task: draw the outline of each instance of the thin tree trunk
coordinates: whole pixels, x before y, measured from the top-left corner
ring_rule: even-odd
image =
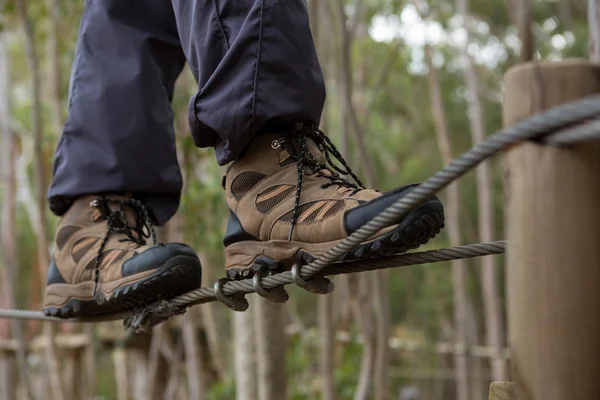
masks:
[[[173,400],[177,399],[177,390],[180,385],[179,385],[183,360],[183,347],[182,343],[176,343],[172,348],[172,358],[169,364],[170,369],[169,373],[169,377],[164,396],[163,397],[164,400]],[[189,396],[188,399],[192,399]]]
[[[319,334],[321,340],[320,357],[320,376],[322,384],[322,400],[335,400],[334,363],[334,352],[335,346],[333,333],[334,329],[333,324],[333,296],[329,295],[325,295],[318,298]]]
[[[12,357],[9,356],[8,353],[0,353],[0,398],[5,399],[12,399],[16,398],[16,388],[13,379],[13,362]]]
[[[162,399],[164,395],[166,387],[165,364],[160,351],[160,348],[166,334],[167,324],[163,323],[152,330],[152,337],[148,354],[148,367],[146,377],[147,382],[146,385],[150,393],[146,398],[155,400]]]
[[[450,162],[452,158],[452,153],[444,108],[441,95],[441,90],[437,72],[432,61],[431,47],[425,45],[425,56],[429,71],[428,77],[430,97],[438,147],[445,164]],[[466,263],[462,260],[451,261],[453,287],[455,338],[456,343],[465,348],[466,344],[466,333],[465,329],[466,315],[466,302],[465,275]],[[460,219],[460,199],[458,182],[454,182],[448,186],[446,194],[447,198],[446,205],[446,216],[449,238],[451,246],[456,246],[461,244]],[[466,356],[459,351],[455,356],[456,387],[457,391],[456,400],[468,400],[468,365]]]
[[[322,400],[335,400],[334,363],[334,352],[335,346],[333,334],[334,329],[333,322],[333,295],[318,296],[318,312],[319,328],[321,341],[320,352],[319,369],[322,386]],[[309,13],[311,17],[311,30],[316,42],[317,51],[321,54],[325,53],[325,41],[320,29],[323,1],[315,0],[311,0],[309,6]],[[321,125],[324,131],[328,132],[328,108],[325,104]]]
[[[340,47],[340,100],[340,122],[343,132],[349,130],[353,133],[361,159],[364,172],[366,176],[366,185],[371,186],[375,183],[376,179],[373,165],[368,154],[366,144],[359,128],[359,124],[353,112],[353,86],[351,56],[351,52],[353,39],[352,32],[347,25],[348,19],[344,9],[345,5],[344,0],[337,0],[338,20],[340,31],[341,40]],[[342,153],[346,158],[347,155],[347,144],[344,138],[347,137],[347,133],[342,135],[342,143],[341,147]],[[351,124],[353,129],[348,129]]]
[[[62,131],[63,123],[63,116],[61,106],[61,71],[59,43],[60,33],[60,9],[58,0],[46,0],[46,4],[48,12],[49,29],[47,39],[47,51],[49,66],[49,79],[51,98],[50,102],[52,118],[52,123],[54,134],[57,134]]]
[[[9,130],[0,129],[0,176],[0,184],[4,189],[4,197],[2,204],[2,212],[0,216],[0,237],[1,241],[0,262],[0,308],[12,308],[12,288],[14,282],[6,271],[14,267],[8,263],[14,261],[14,237],[7,236],[14,235],[14,214],[7,215],[6,211],[14,212],[10,204],[14,197],[14,175],[12,171],[12,165],[14,161],[12,154],[13,147],[12,142],[12,136]],[[11,353],[0,350],[0,399],[11,399],[16,397],[16,387],[13,376],[14,362]],[[4,125],[2,118],[6,116],[4,110],[6,95],[2,90],[4,87],[3,83],[8,81],[4,76],[0,76],[0,120],[0,124]],[[0,340],[8,340],[11,336],[10,319],[1,319],[0,324]],[[0,73],[5,72],[1,69],[5,64],[6,54],[2,35],[0,31]],[[7,252],[12,254],[3,254]]]
[[[371,334],[365,331],[362,332],[366,339],[365,344],[360,383],[355,398],[369,394],[370,380],[374,378],[375,396],[376,400],[384,400],[388,398],[388,381],[389,359],[388,355],[389,321],[389,301],[384,271],[377,271],[371,274],[365,274],[364,279],[371,280],[378,290],[374,303],[376,318],[376,331]],[[362,166],[366,176],[366,186],[375,187],[377,181],[372,163],[368,154],[362,131],[363,127],[356,116],[353,100],[353,91],[354,87],[351,58],[352,45],[355,31],[352,27],[356,27],[359,22],[355,22],[352,26],[348,26],[348,18],[344,9],[345,5],[344,0],[337,0],[337,16],[341,40],[340,47],[340,113],[342,132],[342,137],[346,137],[349,125],[356,141]],[[355,11],[360,8],[361,0],[355,2]],[[342,154],[347,157],[347,149],[342,148]],[[341,145],[347,146],[345,139]],[[366,329],[370,329],[365,325],[361,325]],[[374,349],[368,346],[375,345]]]
[[[202,347],[198,343],[196,330],[191,316],[188,314],[183,317],[182,325],[183,345],[184,343],[188,386],[189,400],[205,400],[204,381],[204,374],[202,370]]]
[[[222,306],[221,304],[209,303],[204,306],[199,310],[201,314],[202,324],[207,337],[208,350],[212,365],[216,373],[219,380],[221,380],[225,378],[227,374],[223,353],[220,346],[222,342],[216,317],[216,307]],[[211,269],[207,263],[208,257],[203,257],[203,282],[212,282]]]
[[[149,393],[153,383],[150,377],[150,361],[147,352],[140,349],[131,349],[125,348],[127,363],[127,367],[129,380],[128,385],[132,387],[129,397],[134,400],[150,400]]]
[[[589,46],[589,56],[590,60],[596,62],[600,62],[600,7],[599,0],[588,0],[588,12]]]
[[[287,338],[285,332],[285,305],[271,302],[257,295],[254,305],[256,309],[254,318],[255,326],[257,357],[258,385],[258,398],[261,400],[287,400],[286,356]]]
[[[234,347],[233,351],[234,359],[234,367],[236,391],[236,400],[258,400],[257,393],[256,355],[255,353],[256,345],[253,322],[253,316],[256,310],[251,306],[244,312],[237,312],[233,313],[233,327]]]
[[[345,25],[346,21],[346,15],[343,7],[342,0],[338,0],[338,23],[340,27],[340,31],[341,43],[339,44],[340,52],[339,62],[340,66],[337,70],[341,76],[336,80],[338,90],[339,102],[339,116],[340,138],[340,152],[346,159],[349,155],[348,150],[348,138],[350,114],[349,103],[347,100],[351,87],[351,80],[350,57],[351,45],[348,31]]]
[[[388,281],[390,271],[378,270],[364,275],[370,278],[373,290],[372,304],[375,318],[375,349],[373,369],[373,386],[375,390],[375,400],[389,400],[389,367],[390,363],[389,350],[389,339],[391,326]],[[363,89],[358,91],[357,98],[359,107],[363,109],[362,113],[364,116],[362,125],[358,120],[355,103],[349,100],[349,107],[352,125],[356,136],[363,140],[364,132],[371,111],[367,107],[371,106],[362,93],[366,91],[365,76],[369,73],[365,69],[363,64],[359,71],[358,79],[352,81],[352,85]],[[367,29],[360,18],[362,11],[362,0],[355,0],[353,21],[350,32],[352,38],[357,37],[362,41],[368,34]],[[378,187],[378,179],[375,175],[367,177],[367,187]],[[385,80],[387,72],[385,67],[378,76],[378,80]],[[364,158],[369,156],[361,153],[361,164],[365,164]],[[397,51],[395,46],[390,53]],[[350,100],[354,94],[350,93]],[[361,147],[363,142],[358,142]]]
[[[446,318],[445,318],[441,312],[437,312],[441,320],[440,324],[442,328],[440,334],[441,342],[447,342],[452,340],[453,333],[452,335],[453,330],[451,322]],[[442,377],[438,377],[435,381],[432,393],[432,400],[444,400],[444,394],[446,391],[446,379]],[[436,354],[438,361],[437,366],[437,370],[443,371],[447,369],[449,364],[447,354]],[[437,308],[442,308],[438,306]]]
[[[38,265],[42,286],[46,279],[46,269],[48,265],[48,241],[46,214],[46,188],[45,169],[43,164],[44,156],[42,148],[42,130],[40,69],[37,55],[35,49],[35,44],[33,30],[27,11],[26,0],[17,0],[18,13],[25,37],[25,44],[28,64],[32,75],[32,124],[31,128],[34,140],[34,173],[36,177],[36,203],[38,223],[36,237]],[[48,336],[48,346],[46,346],[46,357],[52,392],[53,397],[57,400],[65,399],[59,372],[60,368],[56,357],[53,339],[53,326],[49,323],[44,323],[43,333]]]
[[[469,357],[469,380],[472,399],[480,399],[484,397],[488,389],[484,384],[482,367],[483,361],[480,357]],[[465,353],[469,353],[468,349],[471,349],[478,344],[479,332],[477,322],[477,315],[474,307],[472,301],[467,301],[466,308],[466,324],[465,328],[466,332],[466,344]]]
[[[376,353],[376,340],[374,327],[373,314],[369,298],[371,290],[369,283],[368,274],[355,275],[350,275],[350,281],[351,293],[355,293],[353,301],[354,309],[354,315],[360,330],[362,337],[363,351],[361,361],[360,375],[354,396],[354,400],[368,400],[371,391]]]
[[[36,215],[38,222],[35,226],[36,230],[38,266],[42,281],[45,281],[46,274],[46,270],[48,263],[48,251],[46,213],[46,184],[45,169],[43,163],[42,135],[41,96],[40,73],[38,59],[35,50],[35,44],[31,25],[27,11],[25,0],[17,0],[19,14],[25,35],[27,59],[32,76],[32,94],[33,100],[31,123],[31,130],[33,134],[34,142],[34,174],[36,178],[35,184],[36,188]]]
[[[64,382],[68,382],[68,386],[65,386],[66,397],[65,400],[69,399],[74,400],[80,400],[84,398],[84,387],[85,383],[84,378],[84,374],[82,370],[82,357],[84,348],[80,347],[67,347],[62,350],[61,355],[63,362],[62,374]]]
[[[127,369],[128,364],[127,355],[127,351],[121,343],[115,345],[112,351],[112,357],[113,361],[117,400],[128,400],[130,391],[129,386],[130,378]]]
[[[182,336],[185,358],[187,377],[187,382],[189,397],[190,400],[205,400],[204,384],[205,378],[202,368],[202,346],[198,345],[197,330],[191,313],[189,312],[182,317]],[[184,232],[181,214],[177,213],[173,217],[166,225],[168,242],[184,242]],[[175,388],[169,386],[168,392],[171,396]]]
[[[562,26],[564,26],[566,30],[571,30],[573,26],[573,15],[571,3],[571,0],[563,0],[558,2],[559,12],[559,18],[561,22]]]
[[[17,263],[16,244],[16,212],[17,202],[16,198],[17,186],[15,175],[15,154],[16,150],[15,137],[11,133],[7,123],[10,117],[8,109],[4,109],[0,103],[0,124],[5,125],[0,128],[0,160],[3,164],[1,169],[5,191],[0,218],[0,243],[1,253],[0,262],[4,264],[0,271],[0,279],[2,283],[2,291],[9,302],[8,307],[13,309],[17,307],[16,297],[13,288],[17,279],[16,267]],[[14,319],[9,322],[12,334],[18,341],[18,347],[16,352],[17,368],[19,375],[19,380],[28,398],[33,400],[34,392],[28,375],[22,322]],[[11,93],[8,89],[2,90],[9,85],[0,84],[0,93]],[[4,45],[2,38],[0,38],[0,46]],[[0,71],[4,70],[0,64]]]
[[[88,324],[84,327],[84,331],[87,335],[89,339],[89,343],[84,352],[83,358],[84,360],[86,382],[85,389],[86,387],[85,399],[91,400],[96,398],[96,376],[97,370],[96,366],[95,339],[93,325]]]
[[[390,271],[386,270],[374,271],[373,277],[373,293],[376,296],[373,298],[376,320],[376,350],[374,366],[374,376],[375,400],[389,400],[389,367],[390,361],[389,352],[390,320],[389,292],[388,281]]]
[[[532,0],[517,0],[516,23],[518,30],[521,43],[520,61],[524,62],[533,61],[534,51],[535,53],[532,20]],[[457,0],[457,4],[458,12],[462,14],[461,7],[466,11],[468,5],[466,0]],[[463,14],[463,18],[468,18],[467,14]],[[468,28],[467,30],[467,35],[469,35]],[[593,2],[597,0],[589,0]],[[463,1],[465,4],[461,4]]]
[[[9,53],[4,34],[0,29],[0,183],[3,188],[3,195],[0,211],[0,303],[2,307],[15,308],[15,295],[12,289],[15,283],[16,257],[16,223],[15,219],[16,211],[16,190],[14,144],[14,139],[10,127],[10,82]],[[16,353],[19,376],[20,381],[27,391],[31,394],[27,382],[25,358],[20,322],[15,320],[11,321],[6,319],[0,322],[0,338],[9,339],[12,327],[13,335],[20,341],[19,348]],[[13,376],[13,359],[6,353],[0,352],[0,398],[14,398],[16,391]]]
[[[493,381],[503,381],[507,379],[505,362],[501,354],[503,343],[503,324],[494,257],[482,257],[480,274],[482,283],[487,346],[494,348],[497,355],[491,361],[491,373]],[[476,169],[478,208],[478,221],[479,241],[488,242],[493,240],[494,225],[492,196],[493,192],[489,163],[482,163]],[[479,84],[474,66],[465,45],[462,52],[465,64],[464,73],[468,96],[468,111],[472,141],[474,146],[480,143],[485,139],[485,131],[482,108],[479,96]],[[466,21],[466,44],[469,44],[471,21],[468,11],[468,0],[457,0],[457,9]]]

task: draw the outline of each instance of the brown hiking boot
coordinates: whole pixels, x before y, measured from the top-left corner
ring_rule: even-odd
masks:
[[[201,265],[196,253],[189,246],[179,243],[156,244],[156,236],[145,208],[139,201],[126,196],[111,196],[88,196],[78,199],[61,219],[58,226],[45,294],[44,311],[46,315],[64,318],[76,317],[80,318],[95,317],[128,311],[199,288],[201,283]],[[151,235],[155,245],[148,245],[147,240]]]
[[[258,136],[240,158],[227,171],[223,185],[226,191],[226,199],[231,211],[224,240],[228,278],[248,277],[265,265],[271,270],[289,269],[297,258],[308,262],[326,252],[406,194],[417,185],[409,185],[384,193],[365,188],[327,137],[315,127],[300,127],[292,133]],[[344,255],[343,260],[353,260],[403,252],[420,246],[439,233],[444,224],[444,208],[438,198],[434,196],[397,221],[396,225],[385,228]],[[340,175],[351,175],[357,183],[352,183]],[[343,168],[332,163],[332,155],[342,164]]]

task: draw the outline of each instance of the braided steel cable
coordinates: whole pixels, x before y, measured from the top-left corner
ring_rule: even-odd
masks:
[[[333,264],[339,257],[381,229],[392,224],[411,210],[492,155],[520,142],[536,139],[552,145],[566,145],[600,138],[600,95],[594,95],[578,101],[556,107],[496,133],[463,154],[382,212],[354,233],[320,257],[300,269],[296,278],[288,271],[262,278],[261,283],[264,289],[269,289],[295,282],[299,279],[308,280],[318,275],[322,276],[426,263],[504,253],[505,242],[495,242],[476,244],[426,252],[404,254],[395,256]],[[159,303],[161,310],[179,314],[189,306],[218,300],[214,289],[205,287],[182,295],[168,301],[163,301]],[[56,321],[93,322],[75,319],[64,320],[45,316],[40,312],[21,310],[0,310],[0,318],[37,319]],[[251,279],[225,282],[221,287],[222,295],[231,296],[256,292]],[[146,316],[152,313],[152,305],[143,310]],[[120,319],[111,315],[109,319]]]
[[[470,258],[504,253],[506,244],[503,240],[485,243],[465,245],[451,248],[410,253],[365,260],[331,264],[324,272],[326,276],[360,272],[371,270],[440,262],[465,258]],[[100,317],[93,319],[64,319],[46,316],[41,312],[36,311],[0,309],[0,318],[10,318],[26,320],[37,320],[61,322],[91,322],[121,319],[132,315],[132,313],[113,315],[109,317]],[[217,300],[214,288],[202,288],[181,295],[167,302],[170,306],[179,307],[205,303]],[[223,293],[228,296],[241,293],[246,294],[256,292],[251,279],[232,281],[223,286]],[[287,271],[282,273],[266,276],[262,280],[262,286],[266,289],[272,289],[276,287],[294,282],[291,272]]]

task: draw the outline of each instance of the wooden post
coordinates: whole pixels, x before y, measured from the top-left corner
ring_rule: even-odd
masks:
[[[514,400],[514,384],[509,382],[493,382],[490,386],[489,396],[489,400]]]
[[[516,400],[586,400],[600,398],[600,208],[600,140],[563,148],[525,142],[508,151],[506,156],[507,174],[506,194],[507,280],[509,346],[511,357],[511,371]],[[578,59],[569,61],[528,63],[514,67],[505,74],[504,124],[508,126],[546,109],[600,92],[600,65]]]

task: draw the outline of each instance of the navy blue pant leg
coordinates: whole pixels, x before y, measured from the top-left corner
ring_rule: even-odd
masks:
[[[65,212],[75,198],[84,194],[131,192],[144,201],[159,222],[164,222],[174,214],[179,204],[182,180],[176,156],[170,101],[172,97],[175,82],[186,61],[180,45],[171,0],[86,0],[71,75],[68,116],[55,154],[53,179],[49,191],[50,210],[59,215]]]
[[[174,84],[186,58],[198,83],[198,94],[190,100],[190,126],[195,143],[200,147],[215,147],[218,163],[223,165],[235,159],[257,133],[302,121],[319,122],[325,98],[325,86],[309,27],[306,0],[91,0],[87,0],[73,65],[69,99],[69,114],[55,155],[54,176],[49,192],[50,208],[58,215],[64,213],[74,198],[85,194],[107,192],[132,192],[148,206],[159,224],[166,222],[178,208],[182,183],[175,152],[170,102]]]
[[[198,83],[199,91],[190,101],[190,125],[195,143],[200,147],[215,147],[218,164],[223,165],[235,159],[256,134],[264,130],[301,122],[319,123],[325,99],[325,84],[310,30],[306,0],[173,0],[182,46]]]

